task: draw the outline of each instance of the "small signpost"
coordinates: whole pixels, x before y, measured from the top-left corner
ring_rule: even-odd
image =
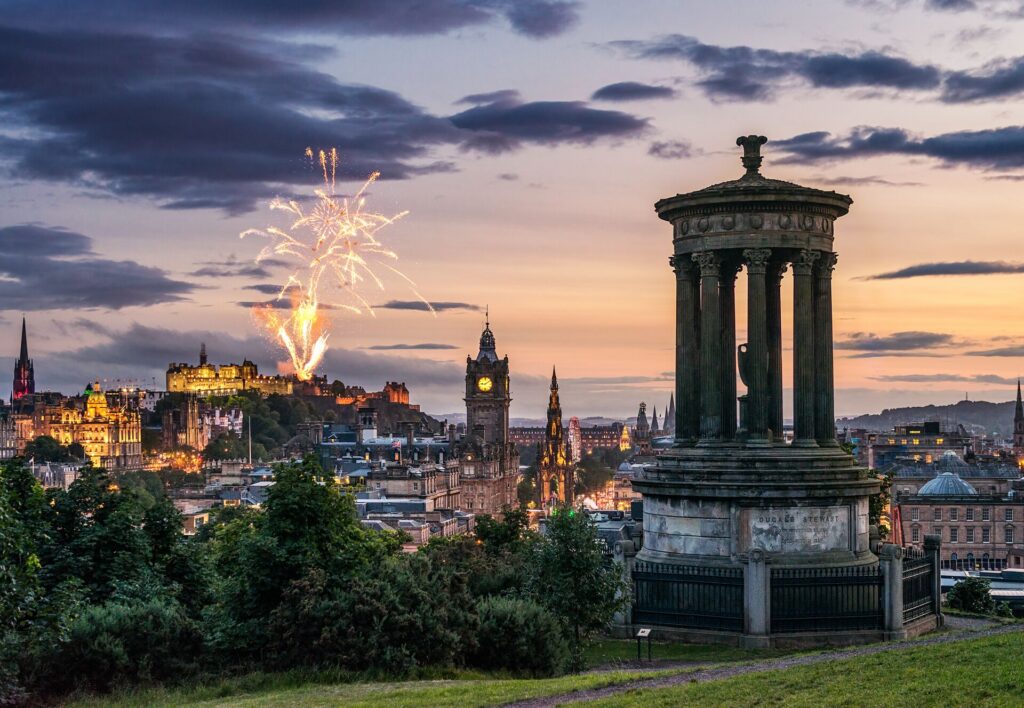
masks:
[[[644,638],[647,638],[648,660],[652,661],[651,638],[651,628],[640,628],[636,634],[637,646],[637,660],[642,661],[641,648],[641,643]]]

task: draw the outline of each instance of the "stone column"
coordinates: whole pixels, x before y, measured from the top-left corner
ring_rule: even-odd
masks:
[[[722,365],[719,292],[720,260],[714,252],[707,251],[692,254],[693,261],[698,264],[700,272],[701,298],[700,412],[700,445],[715,444],[721,440],[722,432],[721,403]]]
[[[883,577],[883,590],[882,599],[883,605],[885,640],[900,640],[905,639],[907,635],[903,627],[903,549],[895,544],[884,544],[881,548],[879,554],[879,561]]]
[[[794,282],[794,422],[794,446],[805,447],[816,447],[815,434],[815,365],[814,298],[814,266],[820,255],[818,251],[800,250],[793,262]]]
[[[748,550],[748,559],[744,574],[744,633],[741,640],[743,648],[770,648],[770,570],[765,552],[758,548]]]
[[[675,443],[680,446],[694,444],[700,435],[699,373],[700,339],[700,305],[699,280],[696,267],[691,259],[680,256],[674,256],[669,259],[677,277],[676,300],[676,385],[675,398],[677,403],[675,426]]]
[[[818,263],[815,292],[815,437],[819,446],[838,447],[835,431],[833,348],[831,282],[838,254],[825,252]]]
[[[773,438],[778,442],[783,441],[783,393],[782,360],[781,309],[781,297],[780,290],[782,278],[788,266],[783,262],[773,262],[769,264],[766,276],[766,316],[768,340],[768,427]]]
[[[733,262],[727,262],[720,265],[719,288],[721,351],[723,359],[721,393],[722,437],[727,440],[736,438],[737,424],[737,390],[735,300],[735,283],[739,265]]]
[[[770,443],[769,430],[769,339],[766,294],[766,276],[771,249],[747,249],[742,252],[747,267],[748,307],[746,373],[748,388],[747,442],[747,446],[762,446]]]

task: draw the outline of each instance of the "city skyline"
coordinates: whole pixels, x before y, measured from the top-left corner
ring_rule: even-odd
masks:
[[[155,6],[128,7],[70,25],[55,4],[7,3],[5,103],[4,217],[0,230],[5,360],[15,361],[21,314],[27,315],[38,389],[79,390],[93,378],[159,380],[169,361],[192,361],[205,340],[215,362],[253,360],[270,373],[281,354],[257,332],[247,304],[268,300],[281,272],[253,262],[259,247],[237,238],[242,229],[269,223],[269,198],[310,192],[319,177],[301,158],[305,147],[339,147],[345,179],[338,191],[355,189],[370,170],[383,171],[369,198],[380,210],[412,212],[391,233],[404,269],[438,310],[436,318],[400,289],[379,293],[377,318],[338,318],[322,374],[367,387],[402,378],[427,412],[459,410],[465,356],[473,351],[488,304],[498,346],[510,356],[513,416],[542,418],[550,366],[557,365],[567,414],[631,417],[641,399],[662,408],[673,388],[674,300],[670,230],[653,212],[653,200],[741,175],[733,139],[748,132],[766,133],[764,175],[850,194],[855,201],[836,239],[841,265],[835,281],[836,413],[843,416],[903,405],[972,399],[1011,400],[1024,346],[1024,314],[1016,307],[1024,266],[1015,259],[1024,133],[1012,115],[1024,87],[1016,75],[1024,23],[996,2],[962,3],[963,12],[938,11],[936,2],[838,2],[820,6],[734,2],[729,13],[692,3],[643,2],[643,13],[624,3],[469,3],[447,0],[431,20],[371,9],[276,16],[268,9],[239,25],[230,6],[189,7],[167,23]],[[95,89],[87,96],[49,78],[56,72]],[[91,63],[73,61],[82,49],[92,52]]]

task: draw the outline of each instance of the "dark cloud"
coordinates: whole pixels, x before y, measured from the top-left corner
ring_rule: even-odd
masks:
[[[662,159],[678,159],[690,157],[693,153],[693,149],[690,143],[684,141],[672,140],[667,141],[655,141],[650,144],[648,150],[649,155]]]
[[[504,181],[519,181],[519,175],[514,173],[502,173],[498,175],[498,179]]]
[[[977,4],[972,0],[925,0],[925,8],[930,10],[946,12],[960,12],[977,9]]]
[[[374,306],[374,308],[400,310],[425,311],[430,311],[431,308],[436,311],[460,310],[481,311],[483,308],[478,305],[462,302],[445,301],[437,302],[431,302],[429,306],[425,303],[421,301],[411,301],[391,300],[383,304]]]
[[[946,78],[941,96],[942,100],[951,103],[973,102],[1000,99],[1017,95],[1024,92],[1024,57],[1019,57],[1009,60],[1002,60],[990,63],[980,69],[968,72],[964,71],[950,72]]]
[[[801,134],[788,139],[773,141],[774,146],[784,152],[782,162],[804,164],[827,163],[842,160],[889,155],[903,155],[936,159],[946,166],[960,165],[982,169],[1011,169],[1024,167],[1024,126],[1013,126],[977,131],[963,131],[940,134],[929,138],[917,138],[904,129],[862,126],[855,128],[845,135],[834,135],[825,131]]]
[[[718,46],[704,43],[693,37],[673,33],[651,40],[623,40],[611,42],[611,46],[634,58],[682,61],[694,67],[702,76],[696,83],[712,100],[749,101],[772,99],[777,89],[789,82],[801,82],[816,88],[859,88],[909,90],[924,90],[938,88],[942,73],[936,66],[916,64],[906,59],[877,51],[844,54],[835,52],[793,51],[789,52],[741,46]]]
[[[876,185],[892,187],[910,187],[923,186],[923,183],[912,181],[896,181],[876,176],[863,176],[859,177],[836,175],[818,175],[810,178],[811,182],[830,185],[840,185],[855,186]]]
[[[995,357],[1024,357],[1024,345],[1011,346],[984,350],[972,351],[967,352],[967,355],[972,356]]]
[[[1024,264],[1001,261],[961,261],[959,262],[945,262],[920,264],[863,278],[867,280],[879,280],[900,279],[930,276],[971,275],[1024,273]]]
[[[461,348],[454,345],[438,343],[430,343],[402,344],[398,344],[376,345],[364,347],[364,349],[378,351],[401,350],[451,350]]]
[[[572,27],[578,20],[578,3],[561,0],[422,0],[306,0],[299,4],[266,0],[182,0],[170,4],[156,0],[109,0],[91,7],[89,13],[69,12],[63,2],[40,0],[14,0],[5,11],[7,18],[24,25],[107,28],[113,26],[166,31],[168,26],[203,31],[237,32],[242,26],[249,31],[277,34],[284,32],[356,35],[424,35],[441,34],[468,27],[486,25],[502,17],[517,33],[534,38],[557,36]]]
[[[178,301],[196,288],[193,284],[171,279],[165,270],[142,265],[134,261],[116,261],[100,257],[92,251],[92,238],[68,230],[37,225],[0,226],[0,309],[30,311],[40,310],[117,309]]]
[[[858,332],[851,334],[846,340],[838,340],[833,344],[836,349],[872,352],[885,352],[927,349],[951,345],[955,342],[952,334],[915,331],[904,331],[882,336],[871,333]]]
[[[268,295],[277,295],[281,292],[282,288],[281,284],[267,283],[260,283],[262,284],[257,284],[245,286],[244,289],[251,290]]]
[[[627,101],[674,98],[677,94],[675,90],[670,87],[654,85],[630,81],[609,84],[598,89],[592,94],[591,99],[618,102]]]
[[[600,139],[632,138],[640,136],[649,129],[649,121],[618,111],[591,108],[579,101],[542,101],[523,103],[516,91],[501,91],[494,94],[481,94],[464,97],[460,102],[473,104],[473,107],[450,117],[451,122],[458,128],[473,134],[462,143],[464,148],[495,154],[515,149],[525,143],[548,144],[570,143],[575,144],[590,144]]]
[[[174,37],[48,29],[44,31],[0,27],[0,105],[8,130],[0,139],[1,161],[14,178],[62,181],[99,193],[155,198],[166,209],[218,208],[237,215],[274,196],[305,192],[317,181],[319,170],[303,157],[306,147],[336,146],[341,154],[339,180],[361,180],[376,170],[386,179],[404,179],[457,169],[451,161],[435,159],[434,152],[450,145],[501,152],[527,144],[586,144],[601,138],[631,137],[647,126],[645,121],[620,112],[595,110],[580,102],[525,102],[509,92],[452,117],[433,115],[393,92],[375,87],[341,82],[304,64],[305,54],[292,45],[219,36]]]
[[[928,383],[951,382],[1002,384],[1016,384],[1016,379],[989,374],[977,375],[943,374],[902,374],[900,375],[884,375],[868,377],[876,381],[902,383]]]

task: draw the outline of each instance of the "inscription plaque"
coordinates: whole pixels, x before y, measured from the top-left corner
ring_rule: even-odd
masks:
[[[846,550],[850,548],[850,512],[848,506],[831,506],[827,507],[777,507],[742,510],[748,522],[742,526],[749,536],[745,545],[752,548],[759,548],[767,552],[822,552],[834,550]]]

